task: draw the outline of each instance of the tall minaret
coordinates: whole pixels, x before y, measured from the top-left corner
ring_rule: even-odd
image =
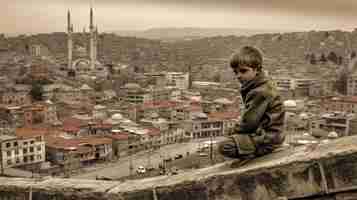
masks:
[[[94,33],[94,49],[93,47],[94,52],[93,55],[95,63],[97,60],[97,55],[98,41],[98,27],[96,26]]]
[[[90,12],[90,24],[89,28],[90,30],[90,61],[91,69],[94,69],[95,67],[96,60],[95,55],[96,51],[95,36],[95,28],[93,24],[93,9],[91,5]]]
[[[70,12],[68,9],[67,16],[67,34],[68,50],[68,69],[71,69],[72,67],[73,47],[72,32],[73,34],[73,24],[71,24],[71,17]]]

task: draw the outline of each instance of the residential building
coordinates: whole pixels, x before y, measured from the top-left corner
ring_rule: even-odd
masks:
[[[120,88],[119,96],[125,101],[123,102],[129,103],[140,104],[145,102],[152,101],[152,96],[148,91],[143,88],[142,88],[137,84],[131,83],[129,83]]]
[[[208,115],[209,119],[213,120],[222,121],[222,134],[225,135],[229,135],[233,134],[233,130],[235,126],[239,124],[240,117],[240,113],[236,111],[234,112],[235,111],[228,112],[230,111],[227,111],[223,112],[213,112]]]
[[[70,171],[78,169],[83,165],[88,164],[97,160],[112,160],[112,140],[108,138],[95,136],[76,138],[66,138],[62,136],[50,136],[46,138],[46,145],[47,159],[53,163],[60,165],[64,171]]]
[[[51,124],[55,124],[59,122],[57,116],[56,106],[52,102],[48,100],[49,101],[38,103],[37,103],[26,106],[23,107],[24,112],[24,116],[25,126],[28,126],[36,124],[44,123]]]
[[[357,96],[340,96],[338,97],[331,97],[323,99],[321,104],[324,112],[340,112],[353,113],[357,113]]]
[[[45,149],[44,132],[40,130],[31,129],[27,128],[23,128],[19,129],[16,129],[16,136],[2,135],[0,136],[2,159],[2,167],[6,168],[29,165],[37,165],[45,161]]]
[[[166,74],[167,84],[170,86],[176,87],[183,90],[187,90],[188,89],[189,81],[189,73],[177,72],[167,72]]]
[[[112,134],[105,136],[107,137],[111,139],[112,139],[113,157],[118,159],[119,158],[125,156],[129,154],[128,149],[129,151],[129,134],[125,132],[118,130],[112,130]]]
[[[43,63],[35,63],[30,66],[30,76],[35,80],[44,80],[48,79],[49,74],[48,67]]]
[[[31,87],[27,85],[15,85],[14,87],[9,89],[5,92],[3,93],[2,98],[2,103],[9,106],[19,106],[31,103],[31,97],[29,94]]]
[[[223,120],[211,119],[209,119],[207,115],[203,113],[200,113],[193,116],[192,120],[186,120],[184,126],[185,126],[186,136],[192,138],[190,139],[204,138],[220,136],[223,136],[224,132]]]
[[[339,137],[343,136],[347,136],[352,134],[357,130],[352,130],[350,126],[350,121],[355,118],[353,114],[349,114],[337,112],[332,112],[334,113],[328,113],[322,114],[320,118],[313,123],[315,128],[316,127],[322,129],[326,131],[331,132],[333,131],[337,133]]]

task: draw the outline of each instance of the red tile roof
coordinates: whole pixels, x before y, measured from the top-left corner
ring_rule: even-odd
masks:
[[[108,137],[114,140],[128,140],[129,138],[129,134],[125,133],[119,133],[117,134],[113,134],[109,136]]]
[[[62,129],[63,131],[68,132],[79,132],[80,128],[80,127],[69,125],[64,125]]]
[[[78,119],[76,118],[71,117],[67,118],[63,120],[62,119],[63,127],[76,127],[80,128],[79,127],[87,125],[89,123],[85,120]]]
[[[160,129],[153,127],[149,127],[151,128],[147,128],[148,132],[147,134],[150,136],[160,136]]]
[[[341,102],[356,103],[357,105],[357,96],[344,96],[346,97],[342,97],[340,100]]]
[[[41,128],[28,127],[25,127],[21,128],[17,128],[15,131],[16,136],[19,138],[27,139],[28,138],[33,138],[39,136],[44,136],[54,134],[55,134],[59,131],[53,129]]]
[[[46,146],[52,147],[58,149],[72,150],[76,150],[80,149],[83,145],[87,144],[95,146],[95,145],[108,144],[112,144],[112,139],[107,138],[103,137],[89,137],[83,138],[67,139],[60,137],[59,137],[50,136],[45,138],[46,144]]]
[[[79,139],[81,143],[87,143],[93,145],[110,144],[112,144],[112,139],[104,137],[84,137],[86,138],[81,138]]]

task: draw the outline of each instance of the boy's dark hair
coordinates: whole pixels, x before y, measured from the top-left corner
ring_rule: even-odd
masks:
[[[241,66],[246,66],[252,68],[256,68],[258,72],[262,70],[262,63],[263,61],[262,56],[259,50],[253,47],[249,46],[244,46],[236,53],[232,55],[230,62],[230,67],[233,69],[238,68]]]

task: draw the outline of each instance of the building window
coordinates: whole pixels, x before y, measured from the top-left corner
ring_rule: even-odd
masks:
[[[29,142],[31,143],[29,144],[34,144],[35,141],[33,140]]]
[[[25,155],[28,151],[28,149],[26,148],[25,149],[24,147],[23,152]]]
[[[22,144],[27,145],[28,145],[28,142],[27,141]]]
[[[15,155],[18,155],[19,154],[19,150],[17,149],[15,149]]]
[[[18,158],[16,158],[16,163],[20,163],[20,159]]]
[[[17,145],[18,147],[18,142],[17,141],[15,142],[14,143],[15,148]]]
[[[37,151],[41,151],[41,146],[38,146],[37,149]]]
[[[10,157],[11,155],[11,151],[7,151],[7,156]]]
[[[26,155],[24,158],[24,162],[27,163],[28,161],[28,157]]]
[[[9,143],[6,143],[6,146],[7,148],[11,147],[11,143],[7,142]]]
[[[42,158],[42,156],[41,155],[37,155],[37,160],[41,160]]]
[[[7,160],[7,165],[11,165],[12,163],[12,161],[11,160]]]
[[[34,152],[34,147],[30,147],[30,152]]]

